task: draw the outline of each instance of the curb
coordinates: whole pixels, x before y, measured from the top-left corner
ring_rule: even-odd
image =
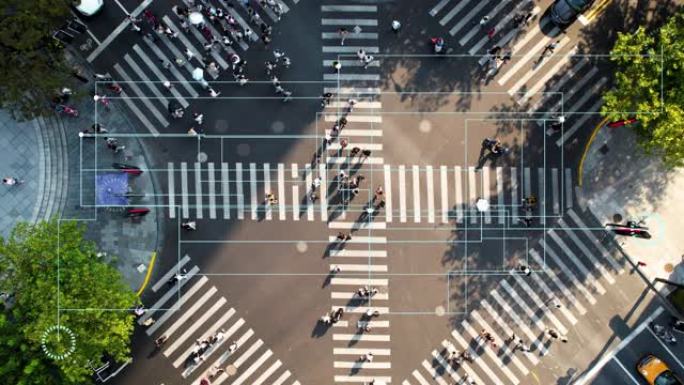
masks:
[[[583,167],[585,159],[589,149],[595,138],[595,137],[601,127],[605,126],[605,125],[608,120],[608,117],[605,117],[594,129],[586,145],[579,163],[578,168],[578,186],[582,188]]]
[[[154,251],[150,260],[147,271],[146,275],[143,282],[138,290],[136,294],[139,298],[148,284],[155,264],[157,255],[157,251]]]

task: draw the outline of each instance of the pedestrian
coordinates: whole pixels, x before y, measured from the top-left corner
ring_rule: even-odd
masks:
[[[241,75],[238,75],[236,79],[237,79],[238,83],[240,86],[244,86],[248,81],[247,77],[243,74],[239,74]]]
[[[314,179],[311,188],[314,192],[320,186],[322,181],[321,177],[317,177],[315,178]]]
[[[366,55],[363,60],[364,65],[363,68],[366,69],[371,63],[374,59],[375,58],[371,55]]]
[[[346,117],[341,117],[338,122],[340,131],[347,125],[348,121]]]
[[[364,49],[362,48],[360,48],[357,52],[357,57],[359,61],[363,62],[366,56],[366,53]]]
[[[562,334],[559,338],[561,342],[566,343],[569,341],[567,337],[568,336],[563,335]]]
[[[351,113],[352,112],[354,107],[357,102],[356,99],[351,98],[347,100],[349,101],[348,102],[347,113]]]
[[[109,98],[105,95],[94,94],[93,99],[96,102],[100,102],[105,108],[107,110],[109,109],[109,105],[110,103]]]
[[[284,52],[278,49],[274,49],[276,50],[273,50],[273,54],[275,58],[276,63],[285,55]]]
[[[350,155],[352,158],[356,156],[360,153],[361,149],[358,147],[353,147],[350,152]]]
[[[368,362],[370,363],[372,362],[374,357],[372,352],[368,352],[360,357],[360,361],[364,362]]]
[[[186,58],[187,56],[187,61],[190,62],[194,56],[194,54],[190,49],[186,47],[185,52]]]
[[[375,191],[373,201],[374,201],[379,198],[382,199],[384,192],[383,188],[382,186],[378,186]]]
[[[203,123],[203,119],[204,117],[202,113],[194,112],[193,115],[193,119],[198,123],[196,124],[202,125]]]
[[[282,59],[284,68],[289,68],[291,65],[291,59],[287,56],[283,56],[283,58]]]
[[[162,83],[166,89],[167,91],[171,91],[172,87],[173,89],[173,85],[170,81],[166,80]]]
[[[391,27],[392,31],[396,34],[398,33],[401,27],[401,23],[397,20],[393,20],[391,23]]]
[[[335,265],[331,267],[331,274],[333,274],[333,275],[338,273],[342,270],[341,269],[338,265]]]
[[[242,33],[243,33],[244,39],[249,40],[250,40],[253,34],[253,32],[249,27],[245,27]]]
[[[516,337],[515,333],[511,333],[511,336],[505,339],[504,342],[504,343],[508,344],[513,342],[516,338]]]
[[[338,61],[336,60],[332,62],[332,67],[336,73],[339,73],[342,67],[341,63]]]
[[[105,133],[109,132],[105,129],[105,127],[99,123],[94,123],[91,127],[95,133]]]
[[[548,51],[549,52],[550,52],[552,55],[560,43],[560,40],[557,41],[552,43],[551,43],[544,47],[544,49],[542,52],[541,57],[544,57]]]
[[[365,149],[361,151],[361,159],[362,161],[368,158],[371,154],[371,150]]]
[[[191,231],[195,231],[196,229],[196,222],[194,221],[187,221],[189,222],[185,222],[181,223],[181,228],[183,228],[185,230]]]
[[[160,348],[168,339],[169,338],[165,335],[163,335],[159,337],[154,341],[156,348]]]
[[[524,265],[520,265],[519,268],[520,272],[521,272],[527,276],[529,276],[531,275],[531,271],[528,266]]]
[[[488,23],[490,18],[487,14],[480,19],[479,24],[480,28],[484,28]]]
[[[194,127],[190,127],[192,128],[189,128],[187,133],[188,133],[189,136],[198,136],[198,132],[196,131]]]
[[[560,337],[558,332],[554,329],[547,328],[545,331],[545,334],[554,339],[558,339]]]
[[[342,27],[340,28],[339,28],[337,32],[340,38],[340,45],[343,46],[344,46],[344,42],[347,35],[348,35],[348,31],[346,28]]]
[[[347,233],[348,234],[346,234],[342,232],[338,232],[336,239],[340,242],[345,242],[351,240],[351,235]]]
[[[232,343],[230,344],[228,349],[230,353],[234,352],[238,348],[238,344],[237,341],[232,341]]]
[[[209,93],[212,98],[218,97],[221,93],[216,91],[212,88],[209,88]]]
[[[321,99],[321,107],[325,108],[330,102],[332,97],[332,93],[328,92],[326,92],[322,94]]]
[[[19,185],[24,183],[24,181],[13,177],[5,177],[4,179],[3,177],[2,183],[9,186]]]
[[[341,154],[348,145],[348,139],[346,138],[342,138],[340,141],[340,152]]]
[[[487,35],[489,39],[492,39],[494,36],[496,32],[496,29],[497,28],[493,27],[487,31]]]
[[[224,372],[226,370],[216,365],[215,365],[211,367],[208,373],[209,378],[212,379],[218,375],[219,374]]]
[[[524,227],[531,227],[532,223],[532,218],[528,217],[519,217],[518,220],[526,226]]]
[[[171,63],[163,59],[160,59],[160,62],[162,66],[165,70],[170,70],[171,68]]]

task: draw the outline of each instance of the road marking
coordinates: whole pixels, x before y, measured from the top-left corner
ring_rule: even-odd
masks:
[[[566,67],[577,52],[577,46],[574,46],[568,54],[564,56],[554,64],[552,68],[545,72],[533,85],[526,89],[522,95],[517,101],[518,104],[522,105],[534,95],[543,87],[549,84],[549,80],[560,73],[562,67]],[[570,77],[576,74],[575,68],[584,66],[588,61],[584,59],[579,61],[571,68],[563,71],[565,73],[564,77]],[[543,95],[548,95],[548,92],[544,92]],[[508,94],[513,95],[510,90]],[[518,93],[522,92],[524,90],[519,90]]]
[[[169,214],[169,219],[174,219],[176,215],[175,192],[174,167],[172,162],[168,162],[167,165],[168,194]]]
[[[582,315],[586,314],[586,309],[573,294],[557,276],[552,269],[547,268],[545,264],[540,257],[536,250],[530,249],[530,254],[537,264],[544,267],[544,272],[551,278],[554,283],[561,291],[564,295]],[[540,282],[544,282],[535,274],[532,274],[532,276],[536,277]]]
[[[183,313],[174,323],[165,330],[162,334],[168,337],[170,337],[191,317],[195,314],[195,312],[217,292],[216,286],[213,286],[208,290],[196,301],[186,310]],[[199,321],[193,321],[193,325],[199,323]],[[220,298],[217,302],[221,302]]]
[[[525,9],[528,9],[528,5],[531,0],[518,1],[515,8],[509,11],[505,17],[503,18],[493,27],[495,31],[503,31],[505,26],[516,14],[524,12],[526,13]],[[483,33],[481,39],[469,49],[469,55],[475,55],[481,52],[482,47],[486,44],[492,44],[492,39],[490,39],[488,35]],[[521,29],[510,28],[507,34],[504,35],[499,41],[493,44],[503,48],[513,37],[518,35],[523,32]],[[535,7],[532,11],[532,15],[536,15],[540,11],[539,7]],[[484,64],[483,58],[488,56],[484,56],[478,60],[480,65]]]
[[[124,55],[124,60],[137,76],[141,79],[145,79],[142,83],[157,97],[152,99],[156,99],[162,106],[162,108],[168,106],[168,100],[159,90],[156,86],[154,81],[148,80],[148,76],[137,64],[131,57],[128,53]]]
[[[387,272],[387,265],[370,265],[367,263],[365,264],[336,264],[330,265],[331,270],[337,266],[343,272]],[[373,297],[375,299],[379,298]]]
[[[460,46],[464,46],[474,35],[478,34],[484,35],[487,30],[493,29],[495,32],[501,30],[506,23],[513,15],[510,11],[507,16],[498,21],[496,25],[487,25],[483,27],[477,25],[473,27],[466,33],[463,36],[459,41]],[[488,10],[486,14],[492,17],[498,14],[502,8],[506,6],[511,0],[504,0],[498,2],[494,8]],[[473,12],[472,12],[464,18],[470,19]]]
[[[542,61],[536,63],[531,70],[527,71],[521,76],[517,77],[517,82],[511,86],[508,90],[508,94],[512,96],[520,91],[530,78],[535,75],[541,72],[543,68],[551,63],[551,60],[556,60],[562,62],[569,63],[575,52],[574,50],[571,50],[567,53],[562,56],[558,55],[554,55],[555,57],[549,60],[545,59]],[[560,41],[559,45],[556,49],[560,50],[571,41],[566,35]],[[559,60],[557,56],[561,56]]]
[[[350,257],[357,258],[355,257],[370,258],[383,258],[387,257],[387,250],[351,250],[343,249],[341,250],[330,250],[328,254],[331,257]]]
[[[543,303],[546,307],[553,311],[553,309],[548,304],[553,301],[558,301],[560,305],[560,299],[551,293],[553,293],[543,280],[538,276],[541,274],[532,274],[531,276],[537,285],[541,288],[543,292],[547,294],[547,301]],[[571,324],[574,325],[579,321],[567,310],[567,307],[561,304],[560,311]],[[518,282],[525,282],[518,273],[514,276]]]
[[[90,64],[120,33],[129,26],[130,20],[126,18],[126,19],[113,30],[111,34],[107,36],[103,42],[91,52],[89,56],[86,59]],[[140,5],[133,10],[130,15],[136,17],[146,8],[152,3],[152,0],[144,0]]]
[[[482,307],[487,311],[495,322],[504,330],[509,330],[510,328],[507,322],[503,321],[500,315],[496,312],[494,310],[489,304],[486,300],[482,300],[481,303]],[[532,364],[536,366],[539,362],[535,354],[528,353],[524,355]],[[527,335],[533,342],[536,338],[530,331],[529,335],[524,329],[523,333]]]
[[[197,219],[203,219],[203,203],[202,184],[202,180],[201,165],[199,162],[195,162],[194,167],[195,181],[196,215]]]
[[[605,259],[607,259],[615,271],[616,271],[620,274],[624,273],[624,268],[620,265],[615,260],[610,254],[606,248],[600,243],[596,236],[595,236],[588,230],[589,228],[581,219],[571,208],[568,212],[573,221],[577,224],[580,229],[592,243],[602,254]]]
[[[507,366],[503,364],[499,358],[491,350],[486,342],[484,342],[483,338],[479,338],[478,334],[466,320],[462,320],[461,324],[464,328],[481,348],[484,352],[499,368],[509,380],[512,384],[516,385],[520,383],[519,379],[513,374]]]
[[[466,205],[470,206],[471,215],[470,219],[470,223],[473,224],[477,223],[477,221],[479,214],[476,208],[475,203],[477,199],[476,173],[475,167],[468,167],[468,181],[469,201]]]
[[[570,229],[567,223],[561,218],[558,222],[564,231],[572,240],[587,258],[591,261],[591,265],[597,267],[599,271],[609,284],[614,284],[615,280],[612,276],[599,261],[595,258],[593,254],[580,239],[576,236],[574,229]]]
[[[221,306],[228,301],[222,296],[218,301],[215,302],[211,308],[207,310],[203,310],[201,317],[197,320],[193,320],[181,336],[172,339],[173,343],[163,352],[164,356],[168,357],[193,333],[209,319],[212,315],[216,313]],[[170,328],[164,331],[163,335],[170,337],[177,328],[174,329]],[[187,316],[184,320],[182,317],[177,321],[183,320],[180,324],[177,322],[173,325],[178,325],[178,327],[187,320]],[[183,316],[188,315],[189,318],[194,312],[194,310],[189,316],[187,311]],[[211,288],[216,292],[215,286]],[[211,291],[204,294],[208,295]]]
[[[573,188],[572,179],[572,170],[569,168],[565,168],[564,172],[565,180],[565,197],[564,197],[566,209],[570,209],[573,207],[573,203],[572,186]]]
[[[606,293],[606,290],[601,284],[595,277],[593,273],[588,270],[571,249],[560,237],[555,230],[551,229],[548,233],[551,237],[559,246],[569,258],[573,263],[580,271],[584,276],[587,281],[593,286],[594,286],[598,293],[602,295]]]
[[[333,348],[333,355],[359,355],[367,353],[371,353],[376,356],[389,356],[391,351],[389,349],[373,348]]]
[[[560,147],[564,142],[568,139],[581,127],[582,127],[587,120],[595,114],[591,113],[584,113],[581,118],[576,121],[569,130],[563,133],[563,136],[556,141],[556,145]],[[603,103],[603,99],[599,98],[587,111],[598,111]],[[592,91],[598,91],[598,88],[604,84],[606,78],[602,78],[599,82],[592,87]]]
[[[421,212],[420,195],[419,176],[420,170],[418,165],[413,165],[412,168],[413,183],[412,183],[414,203],[413,204],[414,222],[419,223],[421,222]]]
[[[483,167],[481,174],[482,196],[485,201],[491,202],[490,195],[490,189],[489,185],[490,181],[490,167]],[[490,204],[490,208],[484,212],[484,220],[486,224],[491,224],[492,220],[491,215],[492,208]]]
[[[546,177],[544,168],[538,168],[538,188],[539,194],[538,201],[538,205],[540,212],[540,221],[542,226],[545,226],[546,222],[546,198],[547,196],[545,188],[546,188]]]
[[[216,219],[216,204],[215,181],[215,168],[213,162],[208,162],[207,165],[208,172],[209,196],[209,203],[210,219]]]
[[[273,194],[270,184],[270,164],[265,162],[263,166],[264,184],[264,191],[271,193],[275,196],[280,194]],[[266,207],[266,211],[265,216],[266,220],[272,220],[272,205],[267,203]]]
[[[342,285],[361,286],[365,285],[374,286],[387,286],[388,282],[388,279],[361,278],[332,278],[330,285]]]
[[[560,213],[560,208],[559,185],[559,174],[557,168],[552,168],[552,195],[553,207],[553,211],[556,215]]]
[[[277,167],[278,189],[278,202],[279,220],[286,220],[285,190],[286,189],[285,180],[285,172],[283,163],[279,163]]]
[[[492,290],[490,293],[494,299],[518,326],[527,337],[530,345],[530,349],[536,348],[540,351],[540,355],[543,356],[547,354],[548,352],[543,343],[532,331],[527,325],[529,324],[522,321],[509,305],[506,303],[496,290]],[[487,301],[483,300],[482,302],[483,304]]]
[[[547,317],[562,334],[567,334],[568,330],[558,319],[555,315],[550,307],[546,305],[544,301],[542,301],[538,294],[534,291],[531,288],[524,279],[522,279],[520,274],[513,274],[515,280],[518,286],[522,287],[526,294],[530,297],[537,308],[541,310],[543,314]],[[535,309],[535,314],[537,313]]]
[[[387,244],[387,238],[383,236],[355,236],[351,239],[344,242],[348,244],[351,243],[366,243],[383,244]],[[336,236],[332,235],[329,235],[329,242],[337,242]]]
[[[333,229],[374,229],[378,230],[382,229],[386,229],[386,222],[350,222],[332,221],[328,223],[328,228]]]
[[[455,180],[454,178],[455,190],[455,201],[457,220],[460,223],[463,219],[464,214],[463,209],[463,203],[464,205],[463,196],[463,190],[462,185],[463,177],[462,170],[460,166],[454,166],[454,172]]]
[[[276,370],[282,366],[282,361],[278,360],[273,364],[265,371],[264,371],[262,375],[254,381],[253,385],[260,385],[264,383],[266,379],[272,375]]]
[[[489,331],[496,340],[500,341],[500,344],[498,344],[504,356],[507,356],[508,360],[513,363],[525,377],[529,372],[525,365],[518,359],[513,350],[508,347],[511,345],[504,343],[504,338],[500,337],[494,330],[482,317],[477,310],[473,310],[470,314],[476,322],[478,322],[484,329]],[[470,331],[473,337],[477,336],[474,331]]]
[[[245,371],[230,385],[240,385],[245,382],[248,377],[252,375],[255,371],[261,367],[265,361],[273,355],[273,353],[270,349],[265,352]],[[254,382],[251,383],[254,384]]]
[[[320,191],[320,203],[321,221],[328,222],[328,207],[327,188],[328,184],[327,173],[327,168],[325,164],[319,164],[319,176],[321,179],[321,186],[319,187]]]
[[[512,298],[531,320],[540,330],[545,330],[546,326],[543,321],[528,305],[512,287],[508,283],[505,279],[500,281],[500,285],[508,294],[510,298]]]
[[[475,359],[475,363],[495,384],[502,385],[504,384],[494,372],[490,369],[488,365],[481,360]],[[473,355],[477,356],[477,352],[473,351],[467,341],[459,334],[454,330],[453,330],[451,334],[452,336],[464,349],[473,353]]]
[[[198,97],[199,95],[195,89],[189,85],[190,84],[176,68],[174,65],[169,68],[170,71],[176,79],[176,83],[180,84],[189,92],[192,97]],[[158,59],[162,61],[166,61],[172,63],[175,59],[170,59],[149,39],[143,36],[143,39],[152,52],[154,52]],[[161,76],[159,80],[164,80]],[[139,51],[143,52],[142,50]]]
[[[406,170],[404,165],[399,165],[399,181],[400,215],[400,222],[404,224],[407,220],[407,216],[406,187],[406,177],[405,172]]]
[[[358,361],[334,361],[334,368],[340,368],[345,369],[343,368],[354,369],[391,369],[391,362],[363,362],[356,360]]]
[[[453,8],[439,21],[440,25],[445,26],[460,10],[470,3],[466,1],[461,1],[457,6]]]
[[[321,24],[327,26],[362,26],[360,27],[367,26],[377,26],[378,24],[377,19],[350,19],[352,18],[344,19],[339,19],[321,18]]]
[[[426,166],[426,179],[427,187],[428,209],[428,223],[435,223],[435,210],[434,189],[433,166]]]
[[[166,284],[173,275],[180,272],[181,268],[190,261],[190,257],[186,254],[179,260],[177,264],[173,266],[170,270],[155,283],[151,288],[153,292],[156,292],[160,289],[162,285]]]
[[[384,174],[384,185],[385,207],[385,216],[386,222],[392,222],[393,217],[392,208],[392,196],[391,173],[391,166],[387,164],[383,166]]]
[[[227,162],[221,162],[221,180],[222,186],[221,188],[223,200],[223,219],[230,219],[230,194],[229,171]]]
[[[291,374],[289,370],[288,370],[282,374],[272,385],[282,385],[284,382]],[[296,4],[296,1],[295,2]]]
[[[573,382],[573,385],[583,385],[589,381],[593,380],[596,375],[609,361],[615,357],[617,353],[627,345],[643,331],[653,319],[657,318],[664,310],[661,306],[654,310],[652,314],[640,324],[625,338],[614,348],[606,353],[587,371],[581,375],[578,379]],[[680,367],[684,367],[681,363],[680,362]]]
[[[459,376],[457,372],[453,370],[452,366],[441,356],[437,350],[433,350],[431,354],[436,362],[437,361],[443,369],[445,371],[451,376],[451,378],[459,383],[462,381],[461,377]]]
[[[585,297],[592,305],[596,303],[596,299],[587,289],[577,278],[574,273],[570,270],[556,253],[550,247],[542,238],[540,242],[545,252],[545,254],[549,255],[565,274],[579,290],[583,293]]]
[[[257,176],[256,163],[251,162],[249,165],[250,177],[250,193],[251,199],[250,197],[251,207],[251,220],[258,220],[258,195],[257,180]]]
[[[434,17],[445,5],[449,3],[450,0],[441,0],[438,4],[433,7],[429,12],[430,15]]]
[[[185,220],[190,217],[189,210],[189,200],[188,187],[187,162],[181,162],[181,188],[182,194],[181,192],[182,204],[182,215]]]
[[[237,162],[236,165],[236,183],[237,205],[237,219],[244,219],[245,202],[243,180],[243,166],[241,162]]]
[[[143,124],[154,137],[158,136],[159,132],[151,122],[147,119],[146,115],[142,113],[135,103],[133,103],[127,95],[125,91],[122,91],[120,100],[123,100],[126,105],[132,110],[135,115]]]
[[[470,366],[467,362],[468,361],[464,361],[459,365],[464,369],[466,373],[468,378],[470,378],[478,384],[485,384],[489,382],[483,382],[476,373]],[[446,341],[448,340],[443,340],[442,345],[448,352],[456,349],[453,343]]]
[[[153,316],[157,311],[162,310],[170,310],[168,309],[162,309],[161,306],[165,303],[189,281],[200,269],[195,265],[187,274],[188,279],[182,280],[177,284],[173,285],[169,290],[165,292],[163,296],[153,305],[148,308],[148,311],[138,318],[138,324],[141,325],[147,320]],[[177,310],[175,309],[169,309],[172,310]]]
[[[592,67],[589,71],[585,71],[584,68],[590,62],[585,58],[579,61],[576,65],[568,70],[562,78],[550,88],[546,88],[541,98],[533,104],[530,108],[531,111],[536,111],[552,96],[562,94],[559,91],[561,87],[571,79],[575,79],[577,74],[583,74],[579,81],[573,82],[573,85],[568,92],[561,92],[567,97],[568,97],[578,91],[578,85],[580,88],[591,78],[598,72],[598,67]],[[562,99],[547,109],[547,113],[557,110],[561,105],[564,99]],[[547,135],[550,135],[552,132],[547,131]]]
[[[299,219],[300,212],[299,189],[299,185],[295,182],[292,186],[292,200],[293,204],[292,208],[293,220],[298,221]],[[295,181],[299,178],[298,165],[295,163],[291,163],[291,178]]]
[[[441,196],[440,194],[441,200],[441,222],[445,224],[448,223],[448,216],[449,212],[448,201],[447,170],[447,166],[440,166],[440,190]]]
[[[333,334],[333,341],[343,341],[366,342],[390,342],[390,336],[388,335],[374,334],[376,335],[368,334]]]
[[[511,211],[512,219],[513,223],[517,223],[518,219],[518,208],[520,203],[518,196],[518,185],[517,168],[511,166]]]
[[[321,11],[326,12],[354,12],[358,13],[363,12],[377,12],[377,6],[373,5],[321,5]]]
[[[488,4],[490,0],[480,0],[473,8],[472,4],[469,8],[467,8],[471,10],[465,16],[461,17],[459,22],[449,30],[450,35],[453,36],[464,26],[469,22],[474,19],[474,16]],[[479,24],[478,26],[475,28],[479,28]]]
[[[175,304],[170,308],[166,310],[162,316],[157,319],[155,323],[150,326],[146,331],[146,335],[150,336],[166,322],[172,315],[176,314],[176,311],[180,310],[183,304],[188,302],[189,298],[191,298],[208,280],[205,275],[201,279],[194,284],[188,291],[179,296]],[[187,282],[189,279],[187,280],[182,280],[181,283],[185,281]],[[177,283],[175,286],[179,286]]]
[[[150,70],[151,70],[158,79],[158,80],[162,82],[172,80],[167,78],[158,68],[140,47],[136,43],[133,47],[133,49]],[[182,97],[182,96],[175,87],[170,89],[171,94],[173,95],[175,99],[179,101],[179,102],[183,108],[188,108],[189,104],[186,99]]]

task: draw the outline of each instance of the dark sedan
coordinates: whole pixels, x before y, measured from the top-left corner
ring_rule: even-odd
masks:
[[[594,0],[556,0],[551,7],[551,11],[550,15],[553,22],[557,25],[563,26],[569,24],[577,18],[577,16],[590,7]]]

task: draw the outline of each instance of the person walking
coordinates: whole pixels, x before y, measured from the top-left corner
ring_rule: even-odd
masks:
[[[391,22],[391,28],[394,33],[397,34],[401,28],[401,23],[397,20],[396,19]]]
[[[366,55],[363,60],[363,68],[366,69],[372,62],[374,60],[374,56],[370,55]]]
[[[490,18],[487,14],[480,19],[479,24],[480,28],[484,28],[488,23]]]
[[[339,28],[337,32],[340,38],[340,45],[343,46],[344,46],[344,42],[347,35],[348,35],[348,31],[346,28],[342,27],[340,28]]]
[[[194,231],[197,229],[195,221],[189,221],[181,223],[181,228],[184,228],[182,229],[190,231]]]
[[[202,125],[204,116],[202,113],[194,112],[193,114],[193,118],[195,122],[199,125]]]
[[[4,179],[3,177],[2,183],[5,185],[11,186],[20,185],[24,183],[24,181],[17,178],[11,177],[5,177]]]
[[[560,44],[560,40],[558,40],[545,46],[541,54],[541,58],[545,57],[547,52],[553,54],[555,50],[558,46]]]

